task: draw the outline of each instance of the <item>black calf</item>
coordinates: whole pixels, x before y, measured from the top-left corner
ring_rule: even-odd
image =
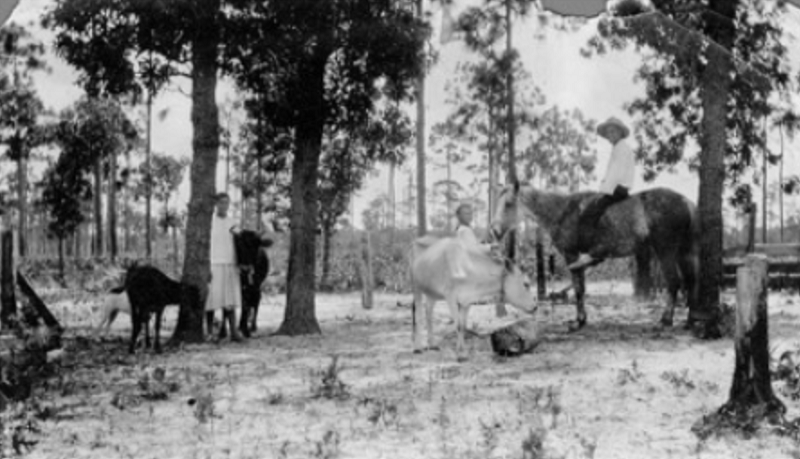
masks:
[[[131,308],[132,328],[132,334],[129,349],[129,353],[134,353],[136,341],[143,325],[145,326],[145,336],[146,346],[150,346],[149,327],[149,321],[152,314],[156,314],[155,333],[155,349],[156,353],[161,353],[160,332],[162,315],[165,306],[171,304],[180,304],[182,289],[182,284],[173,280],[156,268],[151,266],[133,266],[128,270],[125,287],[127,292]]]
[[[269,260],[265,249],[269,248],[273,243],[272,239],[264,238],[254,231],[244,230],[234,236],[238,264],[240,268],[240,276],[242,291],[242,311],[239,329],[245,336],[249,337],[251,333],[256,330],[257,314],[261,296],[261,285],[269,271]]]

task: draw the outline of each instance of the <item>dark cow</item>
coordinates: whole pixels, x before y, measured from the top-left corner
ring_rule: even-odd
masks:
[[[154,348],[157,353],[161,352],[160,337],[161,321],[164,307],[171,304],[180,304],[184,284],[173,280],[156,268],[151,266],[138,266],[134,265],[127,271],[125,287],[130,305],[132,322],[132,334],[129,346],[129,352],[134,354],[136,341],[143,325],[145,326],[145,345],[150,346],[149,329],[149,321],[152,314],[156,315]],[[195,296],[199,298],[199,293]]]
[[[254,231],[244,230],[234,235],[238,267],[240,267],[240,275],[242,294],[242,309],[240,321],[240,330],[247,338],[257,329],[257,315],[261,297],[261,285],[269,273],[270,264],[266,249],[273,245],[273,240],[263,237]]]
[[[256,330],[258,308],[261,298],[261,285],[269,271],[269,260],[265,249],[273,245],[273,240],[260,236],[257,232],[250,230],[234,232],[234,243],[236,252],[237,264],[240,270],[240,276],[242,303],[242,308],[239,329],[245,337],[250,337],[252,332]],[[224,315],[218,336],[223,339],[227,334],[226,321]],[[207,314],[207,321],[209,333],[211,332],[214,312],[210,310]]]

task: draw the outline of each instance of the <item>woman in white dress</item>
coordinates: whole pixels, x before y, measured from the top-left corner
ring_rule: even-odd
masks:
[[[222,309],[223,313],[223,319],[220,331],[220,338],[225,337],[226,322],[231,329],[231,341],[239,341],[243,339],[236,326],[236,310],[242,306],[240,276],[237,264],[234,240],[234,232],[238,227],[238,221],[228,214],[231,199],[227,193],[219,193],[216,197],[216,211],[212,218],[210,253],[210,259],[211,277],[206,305],[208,332],[212,334],[212,324],[214,311]]]

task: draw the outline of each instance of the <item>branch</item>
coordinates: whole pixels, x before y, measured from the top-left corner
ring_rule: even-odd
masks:
[[[692,59],[699,59],[700,55],[698,51],[704,49],[721,54],[729,59],[719,60],[732,68],[724,70],[735,70],[747,82],[757,89],[762,91],[770,89],[772,85],[769,77],[748,63],[737,57],[729,50],[700,32],[687,28],[658,11],[652,11],[627,17],[620,17],[614,18],[620,21],[627,30],[621,28],[620,32],[634,36],[655,49],[673,56],[678,60],[685,61]]]

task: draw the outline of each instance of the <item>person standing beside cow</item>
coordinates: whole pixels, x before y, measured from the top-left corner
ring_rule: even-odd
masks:
[[[590,253],[589,249],[595,245],[592,237],[599,222],[608,207],[627,198],[633,186],[636,166],[634,152],[624,140],[631,134],[628,128],[621,120],[611,116],[608,120],[598,126],[597,133],[612,145],[612,149],[605,175],[599,190],[600,197],[590,202],[580,214],[578,224],[578,241],[579,257],[567,267],[571,270],[576,270],[597,264],[603,260]]]
[[[223,314],[220,337],[224,337],[226,322],[230,330],[232,341],[242,341],[243,338],[236,326],[235,313],[242,305],[241,287],[234,240],[234,232],[238,225],[238,221],[229,215],[230,199],[228,193],[217,193],[216,198],[216,210],[212,218],[210,253],[210,260],[211,276],[208,295],[205,308],[207,315],[207,325],[209,333],[212,333],[213,317],[214,311],[221,309]]]

